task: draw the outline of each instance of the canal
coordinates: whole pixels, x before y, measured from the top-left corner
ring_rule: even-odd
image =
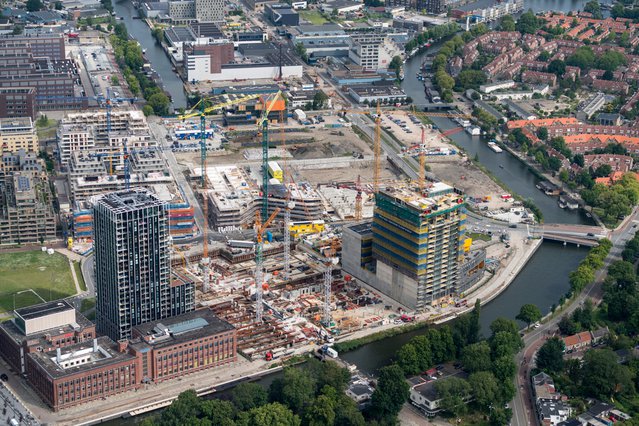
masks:
[[[139,16],[138,12],[129,0],[118,0],[114,2],[114,10],[117,17],[122,19],[131,37],[139,42],[142,48],[146,50],[145,56],[151,64],[151,66],[161,77],[164,88],[170,95],[172,99],[172,107],[176,109],[182,107],[186,107],[187,102],[183,87],[183,83],[179,76],[173,71],[173,67],[168,57],[160,45],[153,37],[149,28],[143,20],[139,19],[132,19]]]

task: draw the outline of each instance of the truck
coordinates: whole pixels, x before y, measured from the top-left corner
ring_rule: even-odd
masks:
[[[297,120],[301,122],[306,120],[307,119],[307,115],[306,114],[303,110],[299,109],[295,109],[293,113],[293,117]]]
[[[277,162],[273,161],[269,161],[268,164],[268,171],[272,178],[278,179],[281,182],[283,179],[283,172]]]
[[[321,349],[321,352],[327,356],[331,357],[332,358],[338,358],[338,352],[332,348],[327,345],[323,345]]]

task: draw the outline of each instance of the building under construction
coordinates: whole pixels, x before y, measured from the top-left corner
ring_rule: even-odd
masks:
[[[5,174],[0,174],[0,245],[5,244],[43,243],[56,239],[56,217],[52,205],[53,199],[46,174],[32,171],[17,171]]]
[[[345,270],[400,303],[412,309],[422,309],[430,305],[435,305],[447,298],[460,295],[478,280],[476,273],[482,274],[485,256],[471,256],[466,260],[464,254],[470,248],[470,241],[466,242],[464,237],[465,219],[463,193],[451,186],[438,182],[430,185],[423,194],[409,187],[389,188],[380,191],[376,196],[376,204],[373,221],[343,228],[343,265]],[[463,267],[464,275],[460,277],[460,265],[468,261],[474,264]]]
[[[261,192],[247,172],[239,167],[230,165],[211,167],[207,168],[209,222],[213,229],[221,231],[250,227],[255,220],[256,214],[262,208],[263,198]],[[278,207],[283,212],[288,202],[296,203],[291,210],[291,221],[313,220],[321,217],[325,208],[321,198],[315,190],[306,184],[283,184],[274,181],[269,185],[268,194],[269,215]],[[200,177],[201,169],[195,168],[195,175]]]

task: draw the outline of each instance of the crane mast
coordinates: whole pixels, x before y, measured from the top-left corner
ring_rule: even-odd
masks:
[[[361,221],[363,216],[362,207],[362,193],[360,176],[358,175],[356,190],[357,188],[357,194],[355,200],[355,208],[354,217],[356,221]]]

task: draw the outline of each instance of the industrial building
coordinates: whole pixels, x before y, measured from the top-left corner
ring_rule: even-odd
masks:
[[[392,7],[403,6],[406,8],[414,9],[420,11],[425,11],[430,14],[438,14],[442,13],[446,11],[446,6],[447,2],[444,0],[386,0],[385,5],[388,7]]]
[[[302,65],[298,60],[295,53],[286,48],[281,49],[272,44],[266,43],[258,43],[254,44],[241,44],[234,53],[233,57],[221,63],[219,70],[213,68],[212,64],[216,63],[215,55],[202,49],[201,46],[193,46],[184,52],[185,72],[185,79],[191,82],[206,81],[224,81],[250,79],[267,79],[295,77],[302,78]],[[231,49],[234,44],[230,43]]]
[[[37,136],[31,116],[26,117],[0,118],[0,154],[7,152],[12,153],[22,150],[29,152],[39,152],[39,145]]]
[[[5,175],[0,174],[0,245],[7,244],[44,243],[42,242],[56,240],[56,216],[53,210],[52,203],[53,199],[46,174],[30,171],[9,172]]]
[[[134,327],[132,332],[133,336],[130,345],[131,349],[142,361],[141,377],[143,381],[149,380],[156,383],[182,376],[186,374],[235,362],[237,358],[237,341],[235,328],[227,322],[220,319],[209,309],[202,309],[156,322],[148,323]]]
[[[402,89],[395,86],[392,82],[381,81],[374,84],[348,86],[348,94],[358,103],[368,103],[372,105],[376,104],[377,102],[400,103],[404,102],[408,96],[406,94]]]
[[[266,4],[264,7],[264,13],[267,18],[276,26],[295,26],[299,25],[299,15],[292,7],[287,4]]]
[[[194,310],[194,282],[171,279],[170,268],[168,216],[165,203],[147,190],[135,189],[106,194],[94,204],[94,234],[96,290],[96,322],[98,331],[116,340],[131,337],[131,327]]]
[[[438,182],[431,185],[424,194],[407,187],[382,190],[377,194],[373,222],[354,225],[343,229],[343,269],[404,305],[413,309],[422,309],[429,305],[434,305],[443,299],[454,295],[458,295],[477,282],[475,272],[483,272],[483,263],[481,255],[471,257],[469,266],[464,269],[465,280],[460,280],[460,265],[464,260],[464,228],[465,218],[463,193],[451,186]]]

